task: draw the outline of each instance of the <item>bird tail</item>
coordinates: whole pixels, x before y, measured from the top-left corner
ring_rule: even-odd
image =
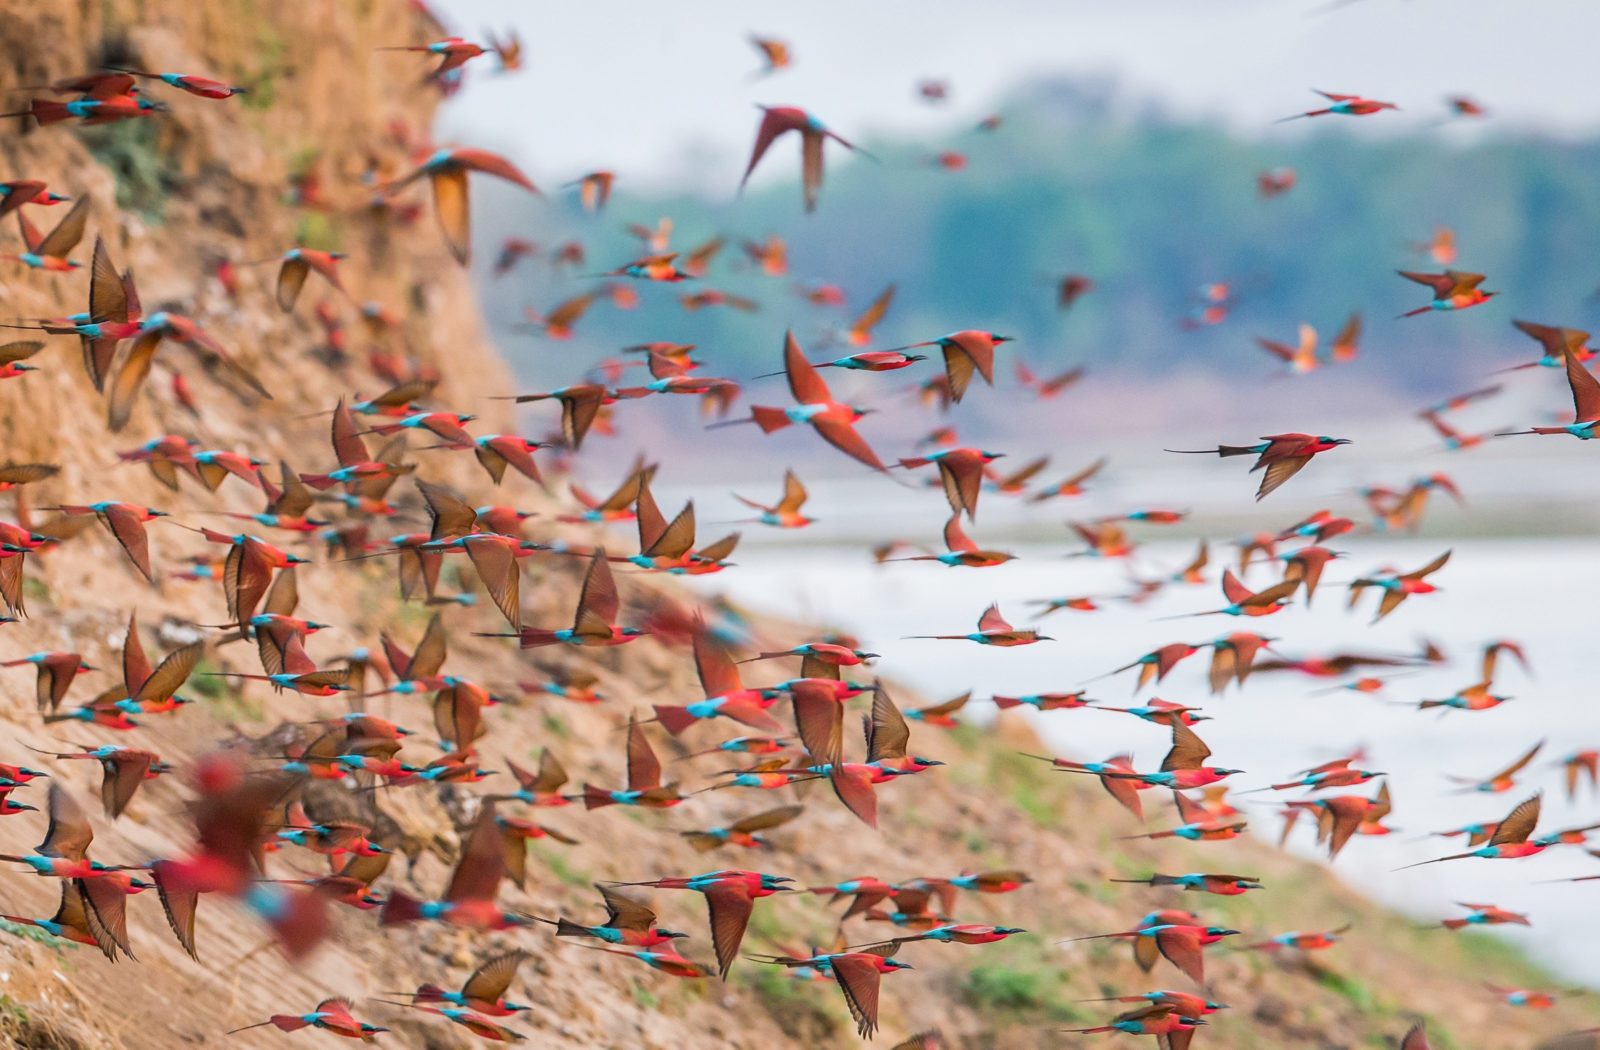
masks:
[[[334,487],[338,482],[326,474],[300,474],[299,478],[305,484],[319,491],[325,491]]]
[[[1098,1027],[1075,1029],[1066,1029],[1061,1031],[1070,1033],[1083,1034],[1095,1034],[1116,1031],[1115,1026],[1100,1026]]]
[[[1023,702],[1020,698],[1007,696],[1001,696],[997,695],[992,697],[992,701],[997,708],[1001,710],[1005,710],[1021,706]]]
[[[382,907],[380,914],[380,926],[400,925],[420,920],[422,916],[422,901],[398,890],[390,894]]]
[[[1457,930],[1463,928],[1469,924],[1466,919],[1447,919],[1441,920],[1439,927],[1430,926],[1421,928],[1425,929],[1433,929],[1441,927],[1451,930]]]
[[[751,407],[751,418],[760,427],[764,433],[770,433],[788,426],[792,423],[784,409],[774,407],[755,405]]]
[[[1421,307],[1398,315],[1396,319],[1402,319],[1411,317],[1430,312],[1432,309],[1431,305]]]
[[[565,918],[561,918],[556,921],[556,936],[576,937],[581,936],[589,936],[590,932],[587,928]]]
[[[1114,878],[1107,880],[1113,883],[1138,884],[1153,886],[1165,884],[1158,881],[1159,876],[1152,876],[1151,878],[1145,879],[1122,879]]]
[[[1462,853],[1420,862],[1402,867],[1394,870],[1397,871],[1447,861],[1458,859],[1463,859],[1475,855],[1471,853]]]
[[[609,792],[585,783],[580,796],[587,811],[608,806],[615,804],[615,800],[611,796]]]
[[[46,125],[66,120],[71,116],[66,104],[62,102],[42,99],[33,99],[28,110],[18,113],[6,114],[2,116],[26,116],[31,115],[41,125]]]
[[[698,720],[686,707],[677,705],[653,705],[658,721],[672,736],[677,736]]]

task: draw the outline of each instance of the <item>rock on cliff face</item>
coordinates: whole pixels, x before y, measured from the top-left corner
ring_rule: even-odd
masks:
[[[252,94],[220,103],[170,93],[171,113],[125,126],[0,131],[5,177],[33,177],[94,202],[90,228],[136,276],[147,310],[170,306],[194,317],[265,381],[274,398],[262,401],[185,349],[168,345],[125,430],[113,436],[69,338],[54,338],[25,378],[0,382],[0,437],[7,460],[60,463],[61,474],[28,492],[33,506],[114,498],[170,510],[187,525],[217,524],[217,512],[258,510],[258,495],[236,482],[172,492],[113,453],[169,431],[312,471],[331,462],[324,413],[339,394],[376,394],[385,384],[365,363],[374,346],[442,372],[436,404],[481,415],[480,432],[510,429],[507,371],[482,338],[466,273],[449,258],[422,195],[417,216],[370,208],[363,171],[400,166],[429,123],[433,101],[407,57],[372,51],[426,33],[402,0],[83,1],[51,5],[3,0],[0,53],[13,85],[37,85],[112,63],[204,73],[252,86]],[[863,828],[822,789],[799,794],[808,811],[756,857],[693,853],[676,832],[725,823],[771,802],[718,791],[668,813],[557,811],[547,819],[579,843],[534,847],[526,890],[506,889],[505,903],[534,915],[597,914],[591,882],[750,866],[819,884],[868,873],[893,879],[999,867],[1025,867],[1038,881],[1011,896],[961,900],[962,918],[1027,926],[1036,933],[999,946],[909,948],[918,968],[885,984],[883,1045],[937,1023],[955,1046],[1036,1047],[1050,1030],[1107,1013],[1072,1001],[1183,980],[1165,972],[1146,980],[1114,948],[1057,949],[1055,938],[1116,929],[1174,897],[1108,890],[1105,878],[1150,870],[1200,870],[1205,853],[1112,843],[1124,815],[1092,788],[1013,755],[1035,746],[1019,723],[988,734],[917,731],[918,749],[952,764],[884,792],[882,835]],[[365,1000],[427,981],[456,986],[477,960],[511,946],[532,952],[512,995],[533,1007],[511,1023],[540,1047],[755,1048],[850,1045],[855,1039],[837,993],[741,960],[728,984],[675,980],[532,930],[483,937],[419,927],[380,931],[373,915],[339,908],[333,938],[305,962],[286,964],[256,921],[226,902],[201,903],[198,964],[181,953],[148,894],[130,902],[135,960],[112,965],[91,949],[59,946],[8,925],[0,934],[0,1034],[28,1047],[278,1046],[312,1037],[259,1029],[225,1040],[224,1031],[345,994],[365,1017],[394,1029],[379,1044],[439,1048],[475,1045],[453,1027]],[[1218,957],[1214,991],[1243,1015],[1203,1033],[1200,1046],[1296,1048],[1390,1045],[1412,1013],[1434,1015],[1459,1046],[1484,1045],[1470,1033],[1500,1016],[1474,983],[1528,976],[1484,941],[1412,933],[1317,871],[1250,845],[1242,849],[1276,896],[1198,908],[1230,924],[1358,920],[1345,951],[1322,967],[1285,968],[1253,956]],[[164,523],[150,528],[161,584],[147,587],[98,527],[28,565],[29,619],[0,629],[0,656],[74,647],[100,668],[115,669],[129,611],[166,647],[225,617],[218,587],[169,578],[184,557],[208,553],[198,536]],[[596,673],[610,699],[593,707],[544,698],[490,709],[483,765],[558,751],[577,782],[619,783],[625,715],[655,700],[682,702],[698,697],[687,650],[649,641],[566,664]],[[120,738],[184,766],[220,741],[260,739],[340,708],[255,684],[215,689],[196,683],[196,703]],[[390,867],[389,885],[436,895],[448,874],[470,790],[409,788],[365,794],[320,788],[309,805],[395,827],[409,856]],[[321,660],[375,642],[385,628],[408,645],[422,633],[424,613],[397,600],[391,564],[337,564],[321,553],[301,574],[302,611],[333,626],[310,643]],[[146,785],[120,821],[94,817],[97,857],[135,862],[183,849],[190,787],[181,774]],[[487,602],[446,612],[453,670],[507,694],[538,671],[506,642],[471,635],[503,628]],[[215,262],[270,259],[296,244],[342,250],[349,300],[312,282],[292,315],[272,302],[273,266],[241,266],[236,297],[215,278]],[[34,747],[103,743],[109,732],[41,725],[26,668],[0,677],[0,761],[25,761]],[[834,916],[809,894],[760,902],[746,949],[831,940]],[[418,475],[457,486],[470,498],[549,511],[552,498],[514,477],[496,494],[467,456],[417,448]],[[6,269],[5,312],[21,319],[82,310],[87,278]],[[580,565],[556,556],[530,560],[522,585],[528,623],[559,624],[571,611]],[[12,914],[48,916],[56,905],[53,881],[0,874],[0,902]],[[692,932],[689,954],[710,956],[700,902],[693,894],[656,894],[665,924]],[[633,574],[620,581],[630,617],[676,600],[670,586]],[[43,821],[26,815],[0,820],[0,850],[21,853],[36,843]],[[431,722],[424,699],[389,696],[377,710],[417,729]],[[99,782],[91,763],[54,763],[51,773],[85,798]],[[330,363],[319,301],[344,325],[350,360]],[[248,646],[218,645],[206,669],[256,671]],[[270,861],[281,878],[320,870],[321,857],[286,849]],[[656,737],[664,759],[713,744],[720,734],[697,727],[679,743]],[[381,303],[396,321],[388,332],[364,331],[355,303]],[[676,767],[694,788],[727,764],[712,758]],[[1562,1009],[1533,1021],[1513,1046],[1574,1020]],[[191,385],[200,411],[191,417],[171,395],[173,370]],[[288,202],[290,183],[312,173],[311,206]],[[852,942],[882,937],[881,923],[852,924]],[[109,684],[102,670],[81,695]]]

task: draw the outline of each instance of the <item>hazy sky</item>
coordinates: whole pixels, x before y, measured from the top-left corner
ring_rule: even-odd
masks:
[[[514,24],[525,42],[526,69],[515,76],[495,76],[489,58],[474,64],[468,86],[452,104],[439,133],[449,139],[505,149],[547,181],[606,166],[641,184],[681,180],[698,168],[691,155],[741,161],[755,131],[754,102],[804,105],[846,136],[964,128],[992,110],[1016,83],[1041,76],[1108,76],[1178,112],[1220,120],[1248,134],[1294,135],[1310,122],[1271,129],[1272,119],[1313,106],[1312,86],[1395,101],[1407,112],[1370,118],[1396,133],[1437,125],[1447,93],[1467,92],[1492,109],[1493,126],[1580,134],[1600,127],[1590,52],[1600,32],[1600,3],[1590,0],[1462,4],[1453,0],[1356,0],[1334,10],[1320,0],[815,0],[802,3],[755,0],[598,0],[572,5],[543,0],[435,0],[435,9],[463,36]],[[756,78],[759,60],[745,38],[752,31],[790,41],[796,65],[768,79]],[[914,83],[928,77],[949,79],[953,98],[939,109],[914,98]]]

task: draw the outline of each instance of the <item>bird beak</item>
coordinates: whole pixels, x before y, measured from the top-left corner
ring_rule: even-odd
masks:
[[[1352,439],[1345,439],[1342,438],[1338,439],[1333,439],[1332,444],[1339,445],[1345,445],[1353,443]]]

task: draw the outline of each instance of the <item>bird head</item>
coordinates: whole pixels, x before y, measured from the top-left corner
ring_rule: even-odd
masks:
[[[645,629],[630,627],[625,627],[620,629],[620,633],[623,637],[630,638],[635,638],[644,636],[648,633]]]
[[[914,969],[913,964],[890,958],[884,960],[883,965],[886,971],[893,970],[907,970]]]
[[[1244,770],[1221,767],[1212,767],[1210,771],[1218,777],[1224,777],[1239,774],[1245,772]]]
[[[1000,926],[995,928],[995,933],[1003,935],[1008,935],[1019,934],[1028,932],[1026,929],[1022,928]]]
[[[1326,436],[1319,436],[1316,440],[1316,444],[1325,448],[1330,448],[1341,445],[1345,445],[1353,443],[1351,439],[1337,438]]]
[[[667,939],[689,939],[690,935],[686,933],[678,931],[662,928],[658,928],[654,931],[657,936]]]
[[[287,563],[290,565],[309,564],[309,559],[293,554],[286,554]]]
[[[1232,929],[1212,926],[1205,928],[1205,932],[1208,937],[1219,938],[1230,936],[1239,935],[1240,931]]]
[[[992,343],[997,344],[1014,341],[1014,337],[1012,337],[991,332],[989,336]]]

